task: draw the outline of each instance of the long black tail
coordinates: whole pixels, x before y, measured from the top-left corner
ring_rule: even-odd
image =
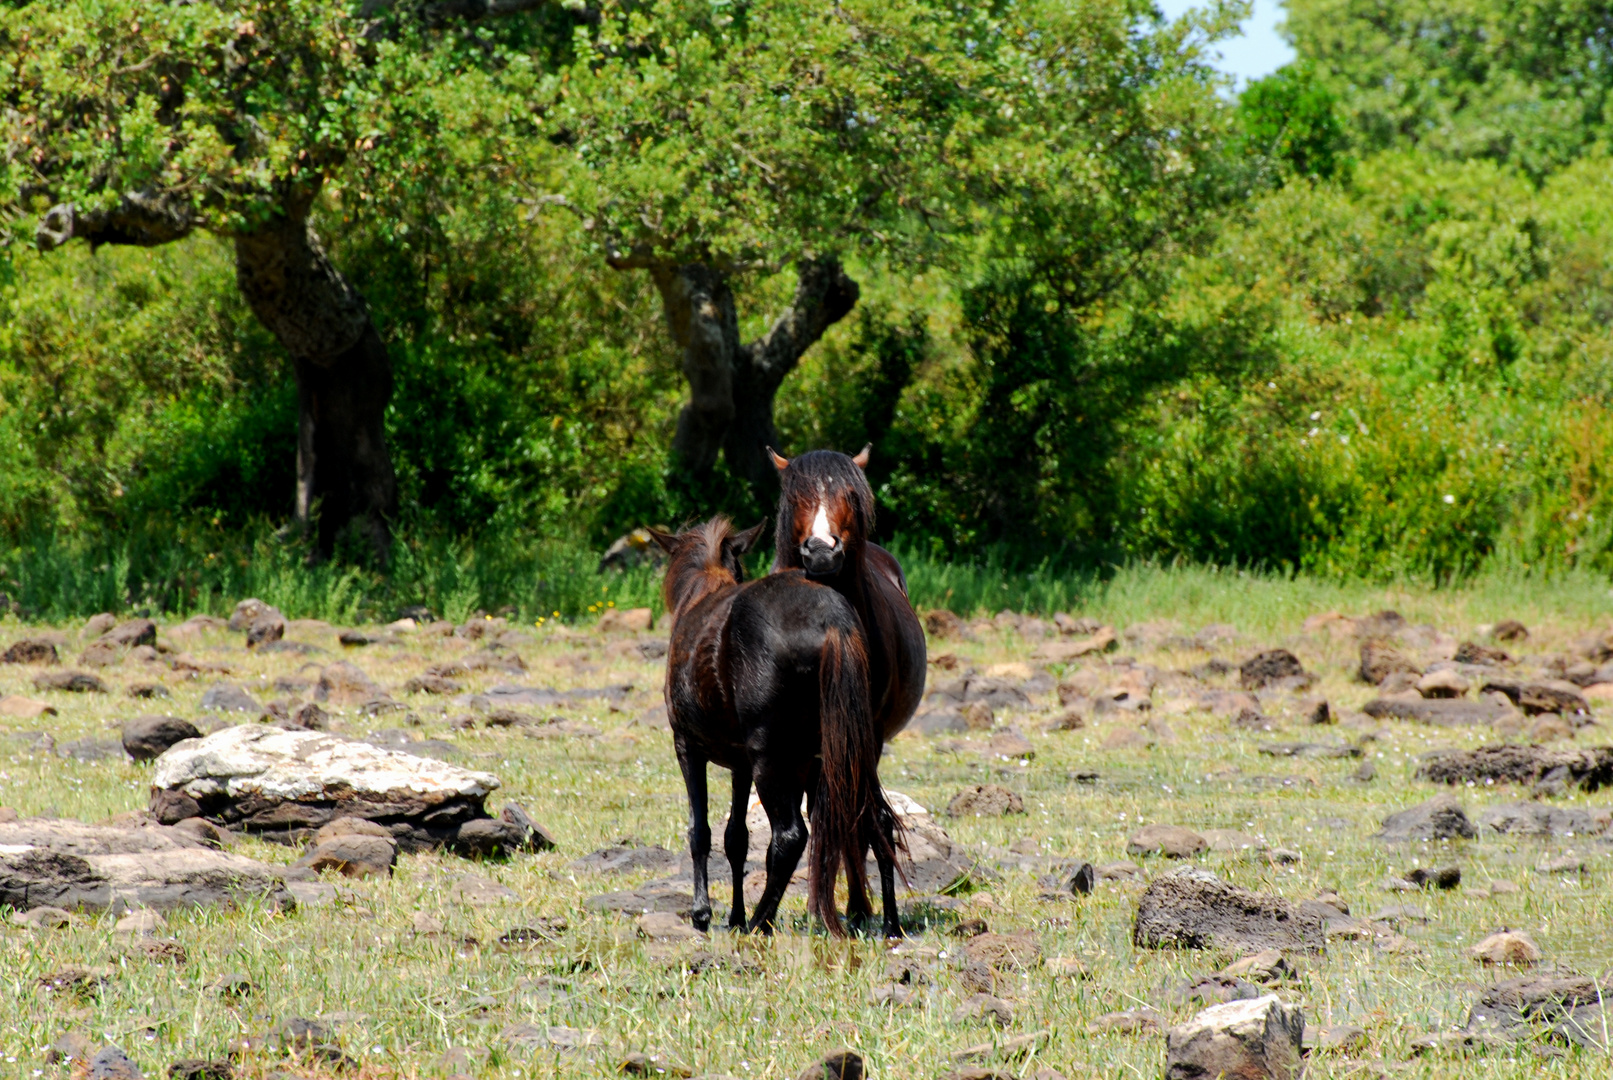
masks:
[[[820,692],[821,772],[811,812],[812,853],[809,868],[809,907],[835,937],[847,936],[835,908],[835,888],[840,865],[846,866],[851,910],[870,911],[865,855],[868,836],[881,848],[889,848],[881,829],[873,827],[889,811],[876,774],[882,740],[870,709],[867,654],[860,634],[831,629],[826,634],[820,657]]]

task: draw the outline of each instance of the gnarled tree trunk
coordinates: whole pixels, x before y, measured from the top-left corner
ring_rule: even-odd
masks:
[[[385,440],[384,415],[393,390],[391,361],[362,297],[329,262],[307,219],[307,202],[300,201],[258,230],[235,236],[237,283],[254,312],[291,355],[298,386],[299,414],[296,515],[305,525],[318,507],[317,549],[329,555],[341,531],[356,521],[372,551],[384,558],[390,542],[390,519],[396,508],[396,484]]]
[[[680,414],[673,453],[695,475],[710,473],[721,451],[732,473],[754,484],[767,485],[777,480],[764,448],[779,441],[773,422],[773,403],[780,384],[810,346],[855,307],[860,290],[836,259],[803,260],[798,266],[798,285],[791,305],[763,336],[747,344],[740,341],[734,298],[726,274],[704,263],[648,266],[661,295],[668,324],[683,353],[683,369],[690,386],[690,400]]]

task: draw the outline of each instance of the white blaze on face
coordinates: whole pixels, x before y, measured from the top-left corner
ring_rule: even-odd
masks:
[[[830,533],[829,525],[825,505],[820,503],[812,525],[811,538],[823,541],[833,547],[833,538]]]

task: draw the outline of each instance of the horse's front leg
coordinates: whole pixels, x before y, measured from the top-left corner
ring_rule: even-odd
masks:
[[[883,934],[886,939],[896,939],[904,936],[901,926],[895,886],[895,824],[892,814],[882,809],[875,826],[881,831],[885,842],[883,846],[875,844],[875,855],[880,878],[883,910]]]
[[[748,826],[746,820],[751,782],[749,764],[737,764],[732,772],[732,799],[728,824],[725,830],[725,852],[731,869],[734,900],[728,925],[731,930],[744,930],[746,924],[743,884],[749,844]]]
[[[708,931],[711,915],[711,906],[708,884],[708,863],[711,835],[707,819],[707,796],[706,759],[681,745],[677,748],[679,763],[684,777],[689,805],[689,824],[688,837],[693,873],[693,904],[691,920],[695,928],[703,932]]]

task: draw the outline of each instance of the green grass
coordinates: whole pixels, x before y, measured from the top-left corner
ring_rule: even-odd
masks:
[[[863,1050],[878,1078],[940,1077],[953,1050],[990,1039],[990,1030],[950,1020],[964,994],[952,964],[960,943],[936,927],[910,944],[937,954],[926,1004],[893,1009],[869,1003],[888,960],[878,942],[835,943],[813,931],[797,898],[785,903],[785,931],[771,942],[714,935],[709,949],[754,959],[760,973],[687,975],[681,953],[636,941],[629,920],[588,911],[582,899],[644,879],[577,874],[569,861],[627,836],[680,849],[685,825],[683,790],[667,735],[628,724],[659,696],[659,668],[607,652],[597,636],[532,634],[518,650],[534,669],[521,682],[562,686],[628,681],[637,687],[625,713],[572,711],[605,731],[601,738],[535,742],[503,731],[455,732],[439,699],[405,697],[419,734],[459,743],[465,764],[494,771],[505,783],[492,802],[521,801],[560,839],[559,851],[477,866],[449,856],[406,856],[390,881],[342,882],[337,906],[280,916],[260,911],[172,913],[168,931],[191,955],[178,969],[123,958],[107,917],[58,933],[0,932],[0,1077],[62,1076],[42,1061],[43,1046],[69,1028],[119,1042],[153,1079],[178,1057],[220,1057],[231,1040],[297,1016],[331,1018],[366,1075],[433,1076],[450,1046],[476,1051],[475,1075],[496,1078],[610,1076],[626,1050],[660,1051],[700,1072],[789,1079],[815,1054],[844,1043]],[[1612,861],[1606,841],[1488,837],[1466,844],[1387,847],[1368,838],[1383,815],[1436,793],[1411,777],[1419,755],[1432,747],[1484,743],[1490,734],[1387,723],[1367,746],[1380,771],[1370,785],[1348,779],[1356,762],[1275,759],[1256,752],[1269,738],[1359,739],[1364,727],[1249,735],[1201,711],[1172,712],[1161,689],[1159,713],[1176,737],[1151,749],[1101,750],[1112,720],[1049,736],[1038,713],[1002,717],[1029,733],[1038,753],[1028,765],[984,759],[969,740],[898,738],[882,766],[883,781],[937,811],[965,784],[1003,782],[1024,795],[1028,814],[997,819],[939,819],[957,840],[991,856],[1030,838],[1051,858],[1124,859],[1126,836],[1143,821],[1242,829],[1304,854],[1295,868],[1213,853],[1199,863],[1239,884],[1300,900],[1334,887],[1363,915],[1393,902],[1424,906],[1431,921],[1406,929],[1417,951],[1399,955],[1337,942],[1280,991],[1315,1022],[1358,1023],[1368,1031],[1367,1050],[1312,1058],[1306,1076],[1589,1077],[1606,1075],[1607,1058],[1578,1052],[1541,1060],[1526,1047],[1474,1057],[1410,1058],[1414,1035],[1461,1023],[1486,975],[1461,950],[1502,925],[1531,931],[1552,964],[1600,975],[1613,955]],[[1353,587],[1194,570],[1133,569],[1094,585],[1083,608],[1121,626],[1170,617],[1189,630],[1211,621],[1233,622],[1240,636],[1218,654],[1233,660],[1278,642],[1292,647],[1346,715],[1371,693],[1351,680],[1353,644],[1300,631],[1304,616],[1330,607],[1356,613],[1388,606],[1455,632],[1505,614],[1525,619],[1535,633],[1525,652],[1535,658],[1606,622],[1607,590],[1587,582],[1482,582],[1461,591]],[[961,916],[981,916],[997,931],[1031,930],[1047,955],[1082,958],[1092,977],[1077,982],[1036,967],[1005,991],[1017,1016],[1005,1035],[1050,1030],[1046,1052],[1012,1068],[1020,1076],[1048,1064],[1069,1076],[1159,1076],[1164,1056],[1160,1037],[1088,1033],[1095,1016],[1147,1002],[1175,1021],[1195,1011],[1172,995],[1190,977],[1219,969],[1229,954],[1134,949],[1129,939],[1140,884],[1106,884],[1084,901],[1043,902],[1033,876],[1013,871],[965,896]],[[145,805],[149,765],[66,761],[8,735],[0,745],[0,806],[93,820]],[[114,737],[118,720],[149,705],[112,696],[55,695],[60,717],[0,722],[0,730],[50,729],[58,740]],[[1482,900],[1463,891],[1399,897],[1378,884],[1416,863],[1460,862],[1467,885],[1505,876],[1523,886],[1515,895]],[[470,647],[454,639],[410,639],[346,655],[387,686]],[[595,1030],[600,1045],[584,1054],[508,1054],[498,1033],[516,1022]],[[247,654],[233,635],[191,646],[255,688],[303,660]],[[111,969],[100,997],[68,1003],[39,989],[34,980],[69,963]],[[1024,659],[1028,647],[1016,634],[987,632],[977,642],[936,644],[974,666]],[[474,871],[513,887],[519,901],[475,909],[452,898],[452,880]],[[543,916],[565,918],[570,928],[550,945],[504,951],[498,935]],[[1575,882],[1533,872],[1537,859],[1567,849],[1587,857],[1592,869]],[[170,681],[174,695],[160,708],[193,717],[206,682]],[[244,973],[258,990],[234,1004],[209,989],[221,974]],[[1202,662],[1206,654],[1140,651],[1165,673]],[[1527,792],[1462,790],[1469,811],[1527,796]],[[295,852],[248,839],[237,850],[274,862],[290,862]],[[0,667],[0,693],[33,693],[23,670]],[[416,911],[446,923],[445,940],[413,933]],[[411,720],[342,718],[353,735]],[[241,1063],[255,1077],[285,1066],[257,1051]],[[106,673],[115,684],[150,675],[132,663]],[[719,915],[726,913],[727,870],[714,866]],[[1572,794],[1561,803],[1605,807],[1613,798]],[[332,634],[309,629],[304,637],[336,653]],[[26,630],[12,618],[0,632],[9,641]],[[1075,771],[1098,771],[1097,784],[1074,783]]]

